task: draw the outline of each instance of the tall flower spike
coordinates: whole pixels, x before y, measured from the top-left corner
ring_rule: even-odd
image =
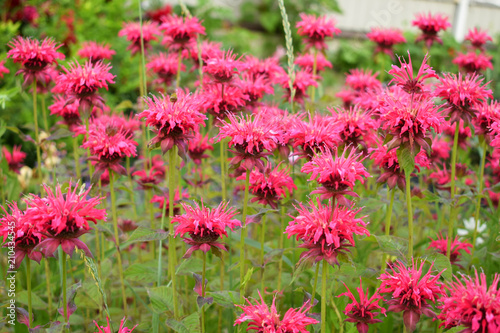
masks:
[[[188,259],[195,250],[201,250],[206,253],[212,248],[217,254],[218,249],[226,250],[223,244],[217,242],[223,235],[227,237],[226,227],[232,230],[236,227],[241,226],[241,222],[233,217],[239,213],[232,207],[228,208],[228,203],[221,202],[218,207],[211,209],[205,206],[202,200],[201,207],[196,203],[194,207],[185,204],[181,204],[186,214],[176,216],[172,219],[172,223],[179,223],[175,229],[175,236],[183,236],[187,233],[190,238],[185,238],[184,241],[191,246],[183,256]]]
[[[299,309],[291,308],[284,314],[282,321],[275,305],[276,297],[275,295],[270,308],[263,299],[259,290],[260,304],[257,299],[256,304],[252,304],[249,300],[245,298],[248,305],[242,305],[236,304],[237,307],[241,308],[243,312],[238,319],[236,319],[234,326],[239,325],[248,321],[248,326],[247,331],[277,333],[294,332],[300,332],[309,333],[306,326],[317,324],[318,321],[305,315],[311,308],[309,302],[304,303]]]
[[[430,78],[438,78],[434,70],[427,64],[428,58],[428,54],[425,55],[421,65],[416,76],[414,76],[410,53],[408,50],[408,64],[403,57],[398,57],[401,66],[391,65],[392,69],[388,73],[394,77],[389,83],[389,85],[393,83],[396,84],[409,94],[418,94],[426,92],[424,81]]]
[[[374,318],[380,314],[385,314],[386,310],[378,304],[384,298],[380,296],[377,291],[370,297],[368,297],[368,288],[364,292],[362,284],[361,277],[360,278],[360,287],[356,287],[359,297],[359,302],[346,285],[343,283],[347,290],[348,291],[339,295],[336,297],[346,296],[353,302],[348,304],[347,303],[344,313],[348,317],[345,321],[356,323],[357,329],[359,333],[367,333],[369,329],[368,324],[382,322],[382,320]]]
[[[363,222],[364,217],[356,218],[356,216],[362,209],[352,210],[346,207],[340,207],[338,204],[332,208],[332,204],[330,200],[327,205],[322,205],[318,197],[316,202],[310,201],[309,205],[305,206],[301,203],[295,207],[299,216],[293,217],[285,231],[289,238],[295,235],[297,240],[301,239],[304,243],[298,247],[309,249],[300,255],[300,261],[304,260],[309,261],[318,262],[324,259],[331,265],[340,265],[337,258],[338,255],[349,251],[349,247],[355,246],[354,235],[371,235],[366,228],[367,223]]]
[[[177,89],[175,94],[168,96],[161,95],[161,97],[154,96],[145,98],[147,109],[138,114],[138,118],[146,118],[146,124],[153,127],[157,134],[149,143],[149,147],[161,147],[162,153],[164,154],[175,146],[179,147],[178,152],[180,156],[184,156],[187,149],[187,140],[191,138],[195,129],[200,125],[204,125],[205,115],[200,112],[202,107],[202,101],[198,95],[185,92],[181,89]]]
[[[441,312],[438,318],[443,321],[440,325],[448,329],[459,326],[467,327],[462,332],[480,333],[499,332],[500,328],[500,288],[498,288],[500,279],[500,275],[494,273],[493,280],[488,288],[486,277],[483,271],[478,275],[477,269],[474,277],[462,275],[462,281],[455,277],[456,282],[450,282],[447,288],[450,294],[445,296],[441,299],[442,304],[439,306]]]
[[[313,47],[319,50],[326,49],[325,39],[338,34],[342,31],[336,27],[336,23],[334,19],[329,19],[325,16],[321,16],[317,17],[313,15],[310,15],[303,13],[300,14],[301,21],[297,22],[296,26],[298,30],[298,35],[306,37],[306,44],[308,48]]]
[[[357,154],[355,149],[346,148],[343,153],[339,156],[337,150],[335,150],[335,157],[330,150],[326,150],[319,154],[316,154],[311,161],[305,163],[301,170],[304,173],[311,174],[309,181],[315,180],[322,186],[310,193],[320,193],[322,199],[329,198],[337,199],[340,204],[346,205],[350,204],[344,195],[359,196],[353,191],[356,180],[364,183],[364,177],[371,177],[362,163],[362,158]]]
[[[229,147],[235,147],[231,152],[236,156],[231,160],[231,164],[238,166],[241,164],[246,170],[251,170],[256,166],[259,170],[263,170],[265,166],[261,158],[268,155],[277,148],[277,143],[279,139],[280,132],[276,131],[273,123],[265,122],[260,114],[253,116],[239,117],[232,114],[228,114],[228,118],[229,122],[223,121],[220,127],[220,131],[216,138],[217,142],[225,138],[230,138]]]
[[[65,58],[64,54],[57,51],[63,44],[57,44],[52,38],[46,38],[40,42],[39,40],[31,38],[25,38],[18,36],[7,44],[11,48],[7,53],[7,58],[12,58],[15,63],[19,63],[23,66],[15,75],[24,74],[24,86],[30,85],[35,80],[45,83],[50,80],[49,75],[44,71],[47,67],[53,64],[56,64],[58,59],[62,60]]]
[[[440,81],[435,90],[435,95],[443,99],[445,102],[444,108],[448,113],[452,124],[462,119],[466,123],[470,122],[475,116],[478,106],[483,103],[489,98],[492,98],[492,91],[487,88],[488,83],[483,84],[484,79],[476,74],[463,76],[459,73],[458,75],[451,73],[446,73],[438,80]]]
[[[96,208],[102,201],[103,197],[94,197],[87,199],[91,188],[85,190],[83,186],[77,194],[77,185],[73,189],[70,182],[64,195],[61,184],[57,185],[54,191],[46,185],[43,186],[46,196],[44,197],[33,196],[26,199],[27,208],[26,216],[32,223],[36,223],[43,227],[44,233],[49,236],[36,246],[35,250],[41,251],[47,257],[53,257],[56,250],[61,245],[63,251],[71,257],[76,247],[85,252],[86,256],[92,257],[92,254],[85,243],[78,239],[82,235],[86,233],[90,230],[90,222],[96,224],[98,220],[106,220],[106,210]]]
[[[424,262],[420,262],[420,266],[412,259],[411,268],[399,261],[395,262],[390,268],[392,272],[387,271],[378,277],[382,282],[378,290],[379,294],[390,294],[390,299],[386,302],[389,306],[388,311],[395,312],[403,312],[404,325],[409,332],[413,332],[422,314],[432,318],[437,317],[432,308],[432,303],[436,302],[445,294],[442,284],[438,280],[443,271],[434,275],[432,273],[432,264],[427,273],[423,274],[423,270]]]
[[[249,182],[249,190],[255,196],[251,200],[251,202],[257,202],[264,205],[268,205],[275,209],[277,208],[277,202],[286,197],[286,193],[285,189],[291,194],[293,190],[297,188],[294,183],[292,177],[289,176],[290,170],[285,168],[280,168],[280,164],[273,169],[271,164],[269,161],[263,173],[255,169],[251,171]],[[246,176],[242,175],[236,179],[239,180],[244,180]]]
[[[84,112],[89,112],[93,105],[100,108],[104,107],[104,99],[98,94],[98,90],[102,88],[108,90],[108,84],[114,82],[115,75],[110,73],[111,67],[109,64],[105,64],[101,62],[94,63],[89,60],[82,66],[79,62],[71,62],[67,68],[64,68],[65,73],[58,76],[56,80],[56,85],[52,91],[56,93],[65,93],[68,97],[67,104],[77,101]]]

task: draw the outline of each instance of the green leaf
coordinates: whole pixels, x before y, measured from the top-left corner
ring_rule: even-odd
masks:
[[[124,271],[124,275],[128,280],[135,281],[151,282],[155,282],[157,277],[157,270],[156,265],[152,264],[134,264],[130,266]]]
[[[240,285],[243,287],[249,282],[254,270],[254,269],[252,266],[246,273],[243,280]]]
[[[439,253],[434,253],[426,258],[425,260],[430,263],[432,264],[433,262],[434,269],[440,272],[443,271],[442,275],[445,280],[451,281],[452,279],[453,274],[452,267],[450,261],[447,256],[444,255]],[[444,271],[442,270],[445,269]]]
[[[393,236],[378,236],[374,235],[378,243],[381,250],[382,251],[389,254],[399,256],[403,258],[405,257],[408,250],[408,241],[405,239]]]
[[[149,228],[141,227],[139,227],[134,231],[126,242],[127,246],[133,243],[139,242],[143,242],[163,240],[167,238],[168,238],[168,233],[164,232],[160,232],[153,230]]]
[[[196,272],[201,272],[203,267],[203,261],[199,258],[193,256],[183,261],[182,261],[180,265],[178,267],[176,271],[176,275],[191,275],[191,273]]]
[[[5,122],[3,119],[0,119],[0,139],[3,136],[7,129]]]
[[[415,165],[415,159],[413,155],[409,146],[407,145],[402,145],[404,146],[400,146],[397,150],[397,154],[399,165],[401,166],[405,173],[412,173],[414,169]]]
[[[209,297],[213,297],[214,303],[215,303],[226,308],[234,308],[234,304],[237,304],[239,301],[239,294],[238,292],[228,291],[218,291],[216,292],[209,292],[207,293]]]
[[[161,287],[149,288],[147,290],[150,299],[151,305],[152,310],[157,313],[162,313],[167,311],[171,311],[173,308],[173,297],[172,288],[165,286],[159,286]]]
[[[35,309],[46,309],[47,307],[47,303],[40,298],[36,293],[32,292],[31,294],[32,304],[32,308]],[[16,294],[16,301],[22,304],[27,305],[28,303],[28,294],[26,290],[22,290]]]
[[[197,333],[201,331],[200,326],[200,321],[199,312],[195,312],[183,319],[182,322],[187,329],[188,333]]]
[[[274,32],[279,24],[281,18],[279,14],[275,12],[265,12],[260,14],[260,22],[265,29],[269,32]]]
[[[166,324],[167,326],[176,332],[185,333],[189,333],[189,332],[186,326],[181,322],[177,321],[173,319],[167,319]]]
[[[302,260],[295,266],[290,284],[292,284],[299,275],[305,270],[311,267],[313,265],[307,260]]]

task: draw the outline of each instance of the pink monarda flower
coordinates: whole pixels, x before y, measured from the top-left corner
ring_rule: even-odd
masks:
[[[314,156],[311,161],[305,163],[301,170],[304,173],[311,174],[309,181],[315,180],[322,186],[311,193],[321,194],[321,199],[330,198],[337,199],[341,205],[348,205],[349,201],[344,197],[347,195],[358,197],[358,195],[352,191],[357,180],[364,184],[364,177],[371,177],[362,163],[363,159],[357,154],[355,149],[351,148],[350,151],[347,147],[339,157],[337,149],[334,157],[331,150],[326,150]]]
[[[312,159],[315,154],[324,150],[332,149],[337,146],[339,139],[338,132],[339,132],[337,123],[333,122],[331,118],[316,114],[312,118],[309,113],[309,121],[304,121],[298,117],[294,119],[288,134],[289,139],[292,143],[294,148],[299,148],[295,154],[301,158]]]
[[[263,98],[265,94],[272,95],[274,91],[273,87],[270,81],[262,76],[253,77],[246,73],[243,73],[240,79],[235,80],[235,85],[240,87],[243,93],[248,96],[249,100],[248,105],[249,107],[256,104],[257,101]]]
[[[111,67],[109,64],[105,64],[101,62],[93,63],[89,60],[83,66],[77,62],[71,62],[68,68],[64,68],[65,73],[58,76],[56,80],[56,85],[52,91],[56,93],[65,93],[68,97],[67,104],[77,101],[84,112],[88,112],[93,105],[101,108],[104,106],[104,99],[97,93],[100,88],[108,89],[108,83],[114,83],[115,75],[110,73]]]
[[[177,89],[175,94],[171,96],[164,96],[162,93],[161,97],[153,96],[153,98],[144,98],[148,108],[136,116],[140,119],[146,117],[146,124],[152,127],[157,134],[149,143],[149,147],[160,147],[163,154],[172,149],[174,145],[178,147],[178,155],[184,156],[187,149],[187,140],[191,138],[195,129],[200,125],[204,125],[205,115],[200,112],[202,107],[201,100],[198,95],[186,92],[181,89]]]
[[[0,61],[0,78],[3,78],[4,76],[4,74],[8,74],[10,72],[5,66],[5,60],[1,60],[3,61]]]
[[[310,53],[306,53],[296,57],[294,63],[303,69],[313,72],[314,66],[316,66],[316,73],[318,73],[328,68],[332,68],[332,64],[326,58],[322,53],[316,53],[316,60],[314,54]],[[316,65],[314,63],[316,62]]]
[[[336,27],[336,23],[334,19],[327,19],[326,16],[321,16],[317,17],[313,15],[308,15],[304,13],[300,14],[301,21],[297,22],[296,26],[299,35],[305,37],[305,42],[307,47],[310,48],[312,47],[318,50],[322,50],[326,49],[325,39],[339,34],[342,31]]]
[[[79,102],[75,101],[72,103],[67,103],[68,98],[64,96],[60,95],[54,95],[54,103],[48,107],[51,115],[57,115],[63,118],[63,123],[68,126],[69,130],[75,132],[82,122],[79,110]]]
[[[362,284],[361,277],[360,278],[360,287],[356,287],[359,297],[359,302],[346,285],[343,283],[347,290],[348,291],[339,295],[336,297],[346,296],[353,302],[348,304],[345,306],[344,314],[349,317],[345,320],[356,324],[356,326],[359,333],[367,333],[369,329],[369,324],[381,322],[383,321],[374,317],[380,314],[385,314],[386,310],[378,304],[384,299],[378,294],[377,290],[371,297],[368,297],[368,288],[364,291]]]
[[[192,42],[188,44],[188,50],[186,50],[196,67],[200,66],[199,65],[199,47],[201,48],[201,54],[202,64],[206,64],[208,59],[221,57],[223,56],[222,45],[221,43],[214,42],[205,40],[201,43],[200,47],[197,42]]]
[[[376,181],[380,183],[387,183],[390,189],[393,189],[396,185],[403,191],[404,191],[406,183],[404,172],[401,168],[397,156],[396,149],[388,150],[387,146],[380,145],[378,148],[371,150],[372,154],[371,156],[375,164],[381,169],[381,175]],[[415,157],[415,167],[418,173],[422,167],[428,168],[430,167],[430,163],[425,152],[422,149]]]
[[[14,261],[15,269],[19,268],[25,256],[39,263],[42,257],[41,253],[33,250],[45,236],[44,233],[45,229],[38,223],[34,223],[25,216],[25,212],[20,210],[15,202],[7,205],[10,211],[10,214],[3,206],[1,207],[5,214],[4,216],[0,218],[0,236],[3,240],[4,246],[13,246],[9,242],[14,242],[15,259]],[[11,238],[13,232],[14,234],[13,238]]]
[[[349,252],[349,247],[355,246],[354,235],[371,235],[366,228],[367,223],[363,222],[364,217],[356,218],[361,209],[353,210],[346,207],[340,207],[338,203],[333,209],[331,200],[324,206],[317,198],[316,202],[310,201],[308,206],[305,206],[301,203],[295,207],[299,215],[292,219],[284,232],[288,234],[288,239],[295,234],[297,240],[301,239],[304,243],[298,246],[309,250],[302,253],[300,257],[300,261],[309,261],[318,262],[324,259],[331,265],[340,265],[338,261],[337,256],[342,253]]]
[[[246,95],[240,87],[220,84],[209,84],[203,86],[203,91],[199,94],[202,105],[204,111],[212,115],[219,120],[224,119],[228,114],[236,112],[244,106],[250,101],[248,95]]]
[[[484,46],[488,41],[492,41],[493,40],[491,36],[485,31],[479,28],[479,30],[476,26],[475,28],[469,30],[464,39],[464,40],[468,40],[472,45],[475,48],[482,51],[484,50]]]
[[[384,53],[388,55],[394,60],[393,47],[394,45],[407,42],[402,33],[399,29],[389,28],[381,28],[375,27],[367,34],[367,38],[373,42],[377,44],[377,46],[375,49],[375,54],[380,53]]]
[[[455,276],[456,282],[450,282],[447,288],[450,294],[441,298],[440,313],[438,318],[444,322],[439,325],[448,329],[459,326],[467,328],[459,332],[470,333],[482,333],[499,332],[500,328],[500,290],[498,286],[500,279],[500,275],[494,273],[493,280],[488,288],[485,272],[478,273],[475,269],[475,278],[462,275],[462,282]]]
[[[173,216],[179,215],[182,201],[189,199],[189,195],[187,190],[182,190],[177,188],[174,193],[174,201],[172,209],[173,209]],[[152,199],[151,198],[151,203],[159,203],[159,208],[162,212],[164,208],[167,216],[168,215],[170,208],[169,195],[168,191],[160,195],[154,195]]]
[[[26,153],[25,153],[21,151],[21,147],[19,146],[14,145],[11,153],[6,147],[2,147],[2,154],[3,156],[6,160],[10,171],[12,171],[16,173],[19,173],[20,168],[24,165],[24,161],[26,157]]]
[[[376,130],[378,127],[377,123],[372,117],[373,112],[366,111],[360,108],[352,106],[348,108],[327,108],[331,113],[332,115],[331,119],[338,124],[340,139],[346,147],[349,146],[356,148],[361,145],[364,149],[376,142]]]
[[[356,92],[361,92],[378,89],[382,87],[381,82],[377,78],[378,72],[372,74],[371,70],[358,69],[350,70],[350,73],[346,75],[346,84]]]
[[[197,130],[194,137],[189,140],[188,151],[189,156],[196,165],[201,165],[202,160],[211,157],[207,154],[205,154],[205,151],[209,150],[213,151],[214,148],[212,144],[209,143],[208,132],[204,137],[199,130]]]
[[[227,251],[223,244],[218,241],[223,235],[227,237],[226,227],[233,231],[234,227],[241,227],[241,221],[232,218],[239,213],[232,207],[228,208],[228,203],[221,202],[216,208],[212,209],[205,207],[202,200],[201,207],[196,203],[194,207],[185,204],[181,204],[186,214],[176,216],[172,219],[172,223],[178,223],[175,230],[175,238],[179,235],[182,237],[187,233],[190,238],[185,238],[184,241],[191,246],[182,257],[188,259],[195,250],[201,250],[205,253],[212,249],[217,253],[218,249]]]
[[[134,55],[141,52],[141,24],[138,22],[129,22],[123,24],[123,28],[119,31],[118,36],[121,37],[125,36],[127,40],[131,43],[127,48]],[[158,36],[160,36],[161,32],[156,22],[142,22],[142,37],[144,50],[145,54],[150,47],[150,42],[158,40]]]
[[[469,146],[468,139],[472,137],[472,135],[471,130],[469,126],[465,126],[463,120],[460,120],[459,123],[458,146],[460,149],[464,149],[465,150]],[[443,133],[447,135],[450,139],[450,142],[452,142],[454,138],[454,134],[456,129],[456,125],[455,127],[454,124],[446,123],[444,126]],[[478,107],[479,109],[479,104]]]
[[[381,111],[382,129],[386,131],[390,135],[388,144],[389,150],[401,146],[409,146],[412,151],[416,153],[419,152],[421,147],[425,150],[430,150],[430,146],[428,140],[431,134],[431,129],[437,133],[441,133],[441,125],[446,122],[439,108],[434,103],[432,99],[414,99],[408,94],[396,99],[391,97],[387,97],[385,105],[381,107]]]
[[[242,165],[246,170],[250,171],[255,167],[262,171],[265,167],[261,158],[271,154],[277,147],[280,133],[276,130],[272,123],[267,122],[263,120],[260,114],[254,116],[246,115],[246,119],[244,116],[236,116],[232,114],[228,114],[228,118],[229,122],[222,120],[219,133],[215,139],[218,142],[225,138],[230,138],[229,147],[235,147],[231,152],[235,155],[230,163],[237,166]]]
[[[317,324],[318,321],[306,315],[311,307],[309,302],[304,303],[300,308],[290,308],[285,314],[282,321],[275,305],[276,296],[274,296],[270,309],[264,301],[259,290],[260,304],[258,300],[254,306],[246,297],[245,299],[248,305],[235,305],[243,310],[243,312],[235,322],[234,327],[248,321],[248,326],[247,331],[277,333],[298,332],[309,333],[306,326]]]
[[[451,244],[451,248],[450,261],[451,263],[456,265],[459,267],[464,268],[456,262],[459,261],[459,256],[461,255],[460,251],[462,250],[469,254],[471,253],[469,248],[473,248],[472,244],[466,242],[462,242],[456,237]],[[448,236],[445,238],[439,233],[435,239],[430,238],[431,242],[428,249],[435,249],[439,253],[445,255],[447,254]]]
[[[292,179],[289,174],[290,170],[286,168],[280,168],[280,164],[273,169],[271,164],[269,162],[263,172],[261,172],[255,169],[250,173],[249,186],[250,193],[254,195],[250,202],[257,202],[263,205],[268,205],[275,209],[277,208],[278,201],[280,201],[286,197],[287,190],[291,194],[293,190],[297,189]],[[237,180],[245,180],[245,175],[241,175]]]
[[[43,228],[48,237],[37,245],[35,249],[40,251],[47,257],[52,257],[60,244],[63,251],[71,257],[76,247],[85,252],[85,256],[92,257],[92,254],[85,243],[78,239],[82,235],[86,233],[90,230],[89,222],[96,224],[98,220],[106,220],[106,210],[94,208],[99,205],[104,198],[100,197],[92,197],[87,199],[91,188],[86,190],[83,186],[77,194],[78,186],[72,187],[70,182],[64,195],[61,184],[56,186],[55,192],[49,187],[45,185],[43,186],[46,196],[41,198],[36,195],[26,200],[27,207],[26,216],[34,223],[40,224]]]
[[[439,31],[443,30],[444,31],[451,26],[446,16],[439,14],[433,15],[429,12],[428,14],[417,14],[415,20],[412,21],[412,25],[417,27],[423,32],[418,38],[417,36],[416,42],[423,41],[428,49],[435,42],[442,44],[441,38],[437,35]]]
[[[136,181],[138,184],[140,189],[145,190],[151,189],[154,185],[158,185],[163,180],[164,176],[164,170],[158,170],[153,166],[148,169],[138,170],[132,173],[132,176],[137,177]]]
[[[131,157],[136,156],[137,142],[133,140],[133,135],[124,128],[108,121],[98,118],[91,122],[88,132],[81,147],[90,150],[90,159],[96,166],[94,177],[99,177],[106,169],[110,169],[119,174],[126,174],[125,168],[119,164],[124,157]]]
[[[146,68],[158,76],[158,78],[154,82],[158,84],[169,86],[174,78],[176,77],[179,67],[179,58],[178,54],[172,53],[167,54],[161,52],[151,56],[146,64]],[[181,71],[185,71],[186,68],[184,64],[181,63],[180,68]]]
[[[431,149],[430,161],[434,164],[438,163],[439,164],[440,164],[445,161],[446,161],[450,158],[450,154],[452,147],[450,146],[450,142],[447,141],[444,136],[440,135],[433,138],[432,142]]]
[[[203,67],[203,72],[208,73],[215,83],[222,83],[222,84],[230,82],[233,79],[234,75],[238,74],[239,70],[243,69],[244,64],[240,61],[241,57],[237,58],[236,54],[233,54],[233,50],[229,50],[225,53],[224,53],[219,57],[210,58],[206,60],[206,63]]]
[[[388,73],[392,75],[393,79],[388,83],[390,84],[394,83],[409,94],[415,94],[426,93],[424,81],[430,78],[438,78],[434,70],[427,63],[428,55],[425,56],[416,76],[414,76],[412,63],[410,54],[408,50],[408,64],[403,57],[398,57],[401,67],[395,65],[391,65],[392,69]]]
[[[295,77],[292,86],[295,91],[294,100],[296,102],[302,104],[304,103],[304,99],[308,98],[307,89],[312,86],[317,87],[319,82],[317,82],[318,76],[313,75],[311,71],[302,69],[295,72]],[[288,101],[291,101],[290,81],[289,74],[283,73],[278,80],[283,89],[285,90],[284,99]]]
[[[112,50],[109,44],[103,43],[99,43],[92,41],[84,41],[80,49],[77,53],[80,57],[88,59],[92,62],[96,63],[102,60],[111,60],[112,56],[116,54],[116,51]]]
[[[465,54],[459,53],[453,61],[453,63],[458,65],[460,69],[470,74],[484,72],[488,68],[493,70],[493,66],[491,62],[492,57],[482,53],[478,54],[472,51]]]
[[[106,327],[102,326],[99,326],[97,322],[95,320],[94,323],[99,331],[94,333],[113,333],[109,320],[108,316],[107,319],[107,325]],[[124,317],[121,321],[120,326],[117,332],[115,333],[131,333],[138,326],[136,325],[131,329],[128,328],[123,325],[125,325],[126,317]]]
[[[422,314],[432,318],[437,317],[432,308],[431,303],[438,301],[441,296],[445,294],[442,283],[438,280],[444,270],[434,276],[432,272],[433,263],[426,274],[422,276],[424,263],[422,261],[419,267],[412,258],[412,266],[408,267],[400,261],[395,262],[390,266],[391,272],[388,271],[380,275],[381,284],[378,290],[379,294],[390,294],[390,299],[386,302],[389,306],[388,311],[395,312],[403,312],[404,325],[409,332],[413,332]]]
[[[446,73],[440,78],[435,90],[434,94],[438,97],[442,98],[445,102],[444,109],[448,113],[451,124],[455,123],[461,119],[468,124],[475,116],[478,106],[482,103],[486,102],[487,98],[492,98],[492,91],[486,87],[488,83],[482,84],[484,79],[480,77],[476,74],[463,76],[459,73],[458,75],[451,73]]]
[[[161,7],[149,10],[147,10],[145,14],[147,18],[148,18],[155,22],[160,23],[161,23],[163,19],[169,16],[173,13],[173,9],[171,5],[167,4]]]
[[[443,167],[444,168],[440,169],[436,166],[436,171],[432,172],[429,176],[430,179],[434,180],[434,184],[438,189],[443,190],[450,191],[451,171],[447,169],[446,164],[447,163],[443,163]],[[469,167],[464,164],[458,163],[456,165],[456,173],[455,180],[462,178],[468,175],[473,174]]]
[[[39,40],[30,38],[25,38],[18,36],[7,44],[11,48],[7,53],[7,58],[12,58],[15,63],[19,63],[23,66],[15,75],[24,74],[24,86],[30,85],[34,80],[42,82],[45,84],[49,79],[45,69],[52,64],[56,64],[58,59],[64,59],[65,55],[57,51],[63,44],[57,44],[52,38],[46,38],[40,42]]]
[[[491,126],[496,120],[500,119],[500,103],[497,101],[492,101],[489,103],[482,103],[477,107],[477,111],[476,116],[473,120],[474,127],[476,135],[482,135],[489,139],[491,139],[492,130]]]
[[[273,56],[265,59],[260,59],[254,56],[250,55],[246,55],[244,60],[246,73],[254,77],[263,77],[270,80],[271,82],[275,83],[278,78],[285,73],[283,68],[279,65],[279,58]]]
[[[171,15],[171,16],[164,18],[163,22],[160,26],[160,30],[163,30],[166,37],[163,42],[165,44],[168,46],[172,46],[175,48],[183,47],[191,41],[197,38],[199,34],[205,35],[205,29],[202,25],[198,18],[194,17],[191,18],[178,16],[176,15]]]

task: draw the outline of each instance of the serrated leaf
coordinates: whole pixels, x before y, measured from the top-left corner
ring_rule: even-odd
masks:
[[[208,292],[207,295],[213,298],[214,303],[226,308],[234,308],[234,304],[238,304],[236,303],[239,302],[239,294],[238,292],[230,291],[220,291],[216,292]]]
[[[165,286],[161,286],[159,287],[151,288],[147,288],[147,292],[151,303],[151,307],[154,312],[159,313],[163,313],[167,311],[171,311],[173,308],[173,297],[172,288]]]
[[[200,320],[199,313],[195,312],[193,313],[182,320],[182,323],[186,328],[189,333],[197,333],[201,331],[200,326]]]
[[[443,278],[451,282],[453,274],[452,267],[450,261],[447,256],[444,255],[439,253],[434,253],[426,258],[425,260],[430,263],[433,264],[434,269],[440,272],[444,269],[445,269],[442,274]]]
[[[188,329],[187,328],[183,323],[176,320],[169,318],[171,319],[167,319],[165,323],[169,328],[176,332],[183,333],[189,333]]]
[[[140,227],[135,230],[134,231],[129,238],[126,243],[128,245],[132,243],[141,242],[155,241],[167,239],[168,237],[168,233],[163,231],[156,231],[149,228],[141,227]]]
[[[405,239],[393,236],[378,236],[374,235],[378,243],[381,250],[382,251],[389,254],[399,256],[403,258],[405,257],[408,250],[408,241]]]
[[[36,293],[32,292],[31,294],[32,308],[35,309],[46,309],[47,307],[47,303],[40,298]],[[17,293],[16,294],[16,301],[22,304],[27,305],[28,303],[28,295],[26,290],[23,290]]]
[[[405,145],[398,147],[397,152],[398,162],[406,174],[407,173],[411,174],[413,172],[415,165],[415,159],[413,155],[409,146]]]
[[[157,269],[155,265],[151,264],[152,265],[140,264],[133,264],[124,271],[124,275],[128,280],[135,281],[151,282],[155,282],[157,277]]]
[[[191,257],[185,260],[183,260],[176,270],[176,275],[190,275],[194,272],[201,272],[202,270],[203,265],[203,261],[199,258],[192,256]]]

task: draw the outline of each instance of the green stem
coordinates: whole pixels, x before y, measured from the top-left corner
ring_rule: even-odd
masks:
[[[326,333],[326,301],[327,297],[326,293],[327,289],[327,277],[328,269],[327,265],[324,260],[322,263],[323,266],[322,271],[322,284],[321,305],[321,333]]]
[[[409,172],[405,172],[406,184],[406,199],[407,203],[408,219],[409,236],[408,253],[408,259],[410,262],[413,256],[413,212],[412,208],[411,191],[411,173]]]
[[[33,323],[32,313],[32,309],[31,280],[31,261],[29,258],[25,258],[28,260],[26,261],[27,267],[27,273],[26,275],[27,279],[27,283],[28,303],[28,327],[31,327],[32,321]]]
[[[459,126],[459,122],[457,120],[455,129],[453,147],[452,153],[451,170],[451,182],[450,189],[451,197],[450,212],[450,216],[448,224],[448,236],[447,253],[447,257],[450,258],[451,252],[451,247],[453,235],[453,231],[456,213],[456,209],[454,201],[456,190],[455,185],[456,165],[458,145]]]
[[[225,171],[226,171],[225,167],[226,163],[225,158],[225,148],[226,150],[225,140],[221,140],[220,145],[220,158],[221,178],[221,189],[222,201],[226,201],[227,196],[226,185],[226,176]]]
[[[162,266],[162,251],[163,247],[162,244],[163,240],[161,239],[159,240],[158,257],[158,262],[157,267],[158,265],[157,278],[157,286],[161,286]],[[155,313],[153,315],[153,331],[155,332],[159,332],[159,314]],[[160,226],[160,230],[163,230],[166,212],[166,204],[164,203],[162,211]]]
[[[93,173],[93,167],[90,158],[91,157],[90,148],[88,148],[87,151],[87,164],[88,168],[89,176],[90,181],[92,181]],[[87,137],[88,139],[89,127],[89,116],[85,116],[85,122]],[[111,175],[108,176],[111,178]]]
[[[127,314],[127,305],[123,272],[122,258],[121,254],[119,237],[117,217],[116,202],[116,194],[114,188],[114,176],[113,171],[109,168],[109,183],[111,200],[111,204],[114,234],[117,252],[118,267],[120,278],[122,298],[124,315],[125,317]]]
[[[313,77],[316,77],[317,71],[317,57],[318,51],[315,47],[314,49],[314,53],[313,68]],[[311,95],[311,102],[312,106],[314,106],[315,100],[315,86],[312,86]],[[314,115],[314,107],[311,108],[312,115]]]
[[[283,250],[284,246],[284,240],[285,220],[285,206],[281,204],[281,213],[280,217],[281,223],[281,227],[279,231],[280,235],[279,236],[279,249]],[[283,255],[281,255],[279,260],[278,277],[277,288],[278,292],[281,291],[281,281],[283,266]]]
[[[203,261],[202,276],[202,297],[205,298],[206,289],[205,285],[206,265],[206,254],[204,251],[202,254]],[[201,333],[204,333],[205,331],[205,318],[204,303],[201,307],[200,312],[201,310]]]
[[[178,54],[178,62],[176,78],[176,88],[180,88],[181,69],[182,59],[182,48],[180,48]]]
[[[47,290],[48,308],[49,320],[51,319],[52,311],[52,295],[50,277],[50,269],[49,265],[48,258],[45,258],[44,263],[45,268],[46,286]]]
[[[44,123],[44,128],[46,133],[48,134],[49,132],[48,122],[47,118],[47,114],[45,106],[45,95],[41,95],[41,105],[43,117]]]
[[[264,244],[265,240],[266,224],[266,217],[264,214],[261,221],[261,228],[260,241],[261,249],[260,254],[261,270],[260,274],[261,280],[261,291],[264,292],[264,272],[265,268],[264,259]]]
[[[243,206],[242,219],[241,224],[242,222],[240,245],[240,304],[243,304],[244,299],[245,287],[243,282],[245,275],[245,262],[246,258],[245,247],[245,240],[247,231],[246,228],[246,219],[248,202],[249,190],[249,183],[251,170],[247,168],[246,173],[245,187],[244,194],[244,199]]]
[[[483,193],[484,179],[484,173],[487,147],[486,138],[483,139],[481,146],[482,155],[481,159],[480,170],[479,182],[478,191],[477,195],[478,195],[475,212],[475,224],[472,243],[471,258],[474,254],[478,231],[479,217],[482,196],[481,198],[481,194]]]
[[[394,200],[395,193],[395,189],[391,189],[390,200],[390,202],[387,213],[386,212],[385,231],[385,235],[388,236],[390,235],[390,230],[392,215]]]
[[[134,184],[132,179],[130,162],[130,158],[128,155],[126,158],[126,169],[129,180],[129,184],[131,189],[133,189]],[[137,210],[135,202],[135,192],[132,190],[130,193],[130,197],[134,216],[134,220],[137,220],[138,215],[137,214]]]
[[[311,305],[313,308],[313,306],[315,299],[317,287],[318,282],[319,272],[320,263],[317,263],[316,266],[314,279],[314,283],[312,292],[311,297]]]
[[[78,139],[75,135],[73,138],[73,152],[75,167],[77,180],[80,180],[81,178],[81,171],[79,161],[78,147],[79,147],[78,143]]]
[[[65,324],[68,320],[67,315],[67,278],[66,257],[66,253],[63,251],[61,251],[62,255],[62,283],[63,303],[63,316]]]
[[[38,118],[37,105],[37,82],[36,77],[33,82],[33,87],[32,85],[33,93],[33,110],[34,114],[35,136],[36,147],[37,161],[37,175],[41,181],[39,182],[43,182],[42,177],[42,173],[41,171],[42,165],[40,149],[39,132]]]
[[[176,292],[176,279],[175,270],[176,248],[174,234],[174,229],[171,223],[173,216],[174,203],[175,183],[176,156],[176,147],[169,150],[169,184],[168,188],[169,198],[169,222],[170,222],[168,254],[169,262],[169,269],[171,277],[173,294],[174,312],[174,317],[175,319],[179,318],[178,300],[178,296]]]

